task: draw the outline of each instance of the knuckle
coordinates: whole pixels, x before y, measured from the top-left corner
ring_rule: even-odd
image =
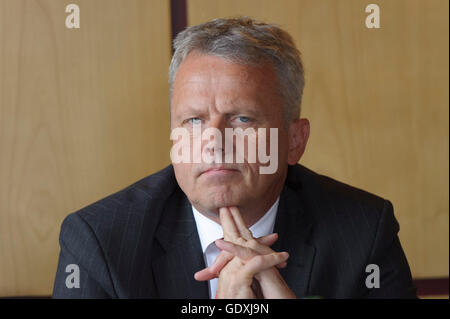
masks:
[[[252,239],[248,241],[247,242],[247,246],[252,249],[254,250],[258,250],[257,249],[259,246],[259,244],[256,239]]]
[[[264,263],[264,256],[260,255],[258,255],[254,257],[254,262],[256,266],[262,266]]]

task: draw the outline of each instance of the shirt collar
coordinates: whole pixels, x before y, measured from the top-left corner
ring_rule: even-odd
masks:
[[[213,221],[202,214],[196,210],[194,206],[192,206],[193,213],[197,228],[203,252],[204,253],[209,245],[214,242],[214,241],[223,237],[223,231],[221,225]],[[274,225],[279,203],[279,196],[272,206],[255,224],[250,227],[250,231],[252,232],[254,238],[256,238],[267,235],[273,232]]]

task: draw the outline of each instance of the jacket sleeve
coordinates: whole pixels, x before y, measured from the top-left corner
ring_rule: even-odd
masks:
[[[106,261],[103,252],[92,228],[78,213],[74,213],[67,216],[62,223],[59,241],[61,246],[53,292],[53,298],[115,298],[116,296]]]
[[[416,289],[413,284],[411,273],[406,257],[400,243],[398,235],[399,229],[399,225],[394,215],[392,204],[386,200],[384,206],[378,225],[375,239],[370,256],[369,263],[378,266],[380,276],[379,287],[368,288],[367,298],[416,298]]]

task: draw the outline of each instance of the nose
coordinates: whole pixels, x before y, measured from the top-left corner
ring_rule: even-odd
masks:
[[[216,115],[209,118],[208,128],[213,128],[218,130],[222,133],[223,133],[226,125],[226,122],[224,117],[220,115]]]
[[[225,149],[225,135],[226,121],[223,116],[218,115],[210,118],[208,125],[203,133],[205,134],[204,147],[203,151],[210,155],[216,163],[223,163],[223,157]]]

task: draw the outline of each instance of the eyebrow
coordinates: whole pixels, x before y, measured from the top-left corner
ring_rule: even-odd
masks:
[[[258,115],[262,115],[264,114],[260,111],[256,110],[252,108],[246,108],[241,106],[240,108],[230,110],[226,112],[222,112],[222,114],[227,116],[246,115],[254,117],[257,117]],[[206,114],[210,113],[209,112],[208,110],[200,109],[193,107],[186,106],[186,107],[182,106],[183,110],[182,110],[178,113],[176,117],[179,118],[183,118],[189,116],[196,116]]]
[[[248,115],[254,117],[260,116],[264,116],[266,112],[262,113],[262,109],[257,102],[244,99],[234,98],[236,99],[228,99],[226,102],[227,107],[229,110],[223,114],[231,116],[242,114]],[[200,115],[207,113],[210,111],[204,107],[199,107],[195,104],[190,102],[183,102],[178,105],[179,112],[177,118],[181,117],[182,118],[187,116]]]
[[[197,115],[205,113],[205,110],[191,105],[189,104],[182,104],[178,107],[180,110],[176,117],[179,118],[183,118],[187,116],[193,115]]]

